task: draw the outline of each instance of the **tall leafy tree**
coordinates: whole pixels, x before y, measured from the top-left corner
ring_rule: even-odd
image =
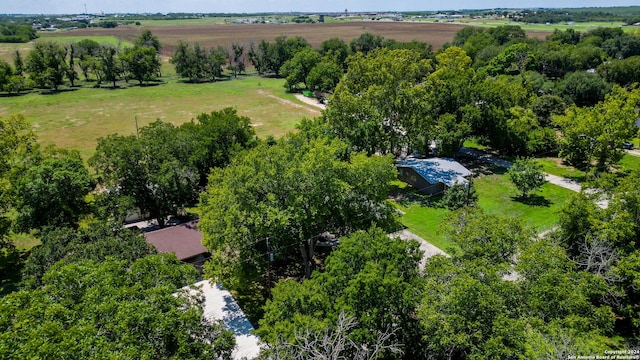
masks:
[[[120,260],[134,261],[149,255],[156,254],[155,248],[145,240],[142,235],[121,227],[114,227],[107,223],[93,222],[86,228],[74,229],[66,227],[55,228],[51,227],[45,229],[40,236],[41,244],[34,247],[25,263],[22,282],[23,287],[29,289],[35,289],[42,286],[45,273],[58,262],[71,263],[87,260],[98,262],[104,261],[108,258]]]
[[[54,42],[44,42],[35,44],[33,49],[28,54],[25,67],[31,79],[35,82],[36,86],[43,88],[52,88],[56,91],[64,82],[64,78],[68,70],[68,66],[66,62],[66,52],[63,46]]]
[[[422,255],[417,243],[398,239],[390,239],[380,228],[372,228],[366,231],[360,231],[341,239],[340,246],[327,258],[325,272],[315,273],[312,278],[301,283],[289,280],[278,283],[273,290],[273,300],[267,302],[258,333],[264,341],[271,345],[287,342],[303,345],[303,340],[294,336],[309,331],[325,330],[339,324],[342,314],[354,317],[357,322],[348,332],[348,338],[355,343],[372,350],[380,343],[379,334],[390,332],[386,340],[387,344],[395,344],[404,354],[405,358],[422,358],[425,344],[421,338],[422,334],[418,322],[413,315],[419,300],[422,280],[419,275],[419,263]],[[384,358],[399,358],[400,353],[384,352],[378,355]],[[356,349],[345,349],[346,357],[354,357]]]
[[[510,180],[522,194],[522,198],[526,198],[530,192],[540,188],[546,181],[544,172],[542,170],[542,165],[536,162],[531,158],[518,158],[509,169],[507,173]]]
[[[243,149],[254,147],[257,143],[257,138],[248,117],[238,115],[236,109],[227,108],[215,112],[199,114],[194,121],[184,124],[179,128],[180,136],[184,136],[190,144],[189,150],[183,156],[189,159],[189,163],[198,171],[201,186],[206,185],[209,174],[212,168],[222,168],[230,162],[233,155]]]
[[[321,57],[319,53],[312,49],[304,49],[295,54],[292,59],[285,62],[280,70],[281,75],[286,78],[285,86],[289,91],[293,91],[297,90],[300,83],[303,83],[304,88],[308,88],[307,79],[313,68],[321,61]]]
[[[103,186],[121,195],[132,198],[137,208],[144,214],[148,214],[151,218],[156,219],[160,227],[164,226],[166,217],[195,202],[197,184],[198,180],[197,172],[189,166],[188,160],[180,155],[180,147],[177,142],[183,138],[175,136],[177,132],[173,125],[157,121],[148,126],[141,129],[140,137],[112,135],[99,139],[96,152],[89,162],[96,171]]]
[[[48,270],[43,279],[43,287],[32,290],[22,290],[0,298],[0,353],[3,357],[14,358],[36,357],[45,358],[95,359],[114,357],[123,357],[164,359],[175,358],[208,358],[229,359],[235,344],[232,334],[222,328],[221,324],[204,320],[201,301],[196,294],[190,295],[179,288],[196,280],[197,273],[193,267],[181,264],[173,254],[149,255],[134,261],[126,261],[110,258],[103,261],[83,261],[71,263],[59,263]]]
[[[42,157],[38,157],[21,175],[14,187],[17,195],[16,207],[18,214],[16,222],[19,228],[24,229],[40,228],[46,226],[75,226],[80,218],[89,211],[85,198],[88,193],[94,190],[95,183],[85,166],[78,152],[58,149],[47,149]]]
[[[635,110],[637,106],[639,89],[628,91],[615,86],[612,93],[606,96],[605,100],[591,107],[580,108],[576,106],[570,107],[564,116],[559,116],[554,118],[555,123],[562,129],[563,135],[560,155],[566,159],[572,164],[583,167],[588,167],[594,159],[598,170],[603,171],[620,160],[623,154],[623,143],[633,137],[638,132],[634,124],[637,117]]]
[[[125,65],[126,76],[134,79],[138,81],[140,85],[153,79],[154,79],[159,72],[161,64],[157,51],[154,47],[133,46],[124,49],[119,55],[120,58]]]
[[[350,58],[349,69],[337,87],[325,114],[337,135],[351,145],[354,150],[367,152],[371,154],[378,152],[398,154],[408,147],[415,145],[429,128],[427,89],[424,82],[431,68],[430,60],[421,59],[419,53],[409,50],[395,50],[379,49],[366,56],[359,53]]]
[[[394,178],[395,172],[390,157],[375,156],[369,157],[362,154],[345,155],[347,149],[344,144],[338,141],[313,140],[309,141],[298,135],[283,140],[272,146],[262,145],[241,154],[226,168],[213,170],[206,190],[201,196],[202,215],[199,226],[204,235],[203,242],[214,256],[209,271],[228,281],[235,280],[242,268],[249,266],[263,271],[267,266],[265,254],[268,241],[277,259],[300,252],[306,275],[310,276],[318,236],[326,232],[340,236],[376,223],[389,227],[394,221],[393,213],[385,201],[389,182]]]

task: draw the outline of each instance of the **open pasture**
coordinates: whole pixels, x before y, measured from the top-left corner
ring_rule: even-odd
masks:
[[[148,29],[158,37],[163,46],[163,55],[172,56],[179,41],[196,42],[205,47],[229,46],[235,42],[247,44],[253,43],[257,45],[262,40],[273,41],[277,36],[284,35],[289,37],[300,36],[306,39],[312,46],[317,47],[325,40],[336,37],[340,38],[348,42],[366,32],[382,35],[385,39],[394,39],[398,41],[405,41],[418,40],[432,44],[435,50],[447,42],[453,40],[455,33],[466,25],[461,24],[402,22],[383,22],[362,21],[358,22],[302,24],[261,24],[191,25],[155,26],[121,26],[110,29],[96,28],[80,29],[66,32],[42,34],[43,38],[47,38],[59,36],[76,36],[80,38],[90,36],[112,36],[130,42],[141,33],[142,29]]]
[[[259,136],[271,135],[278,137],[292,130],[303,117],[312,118],[321,115],[318,110],[297,101],[292,94],[285,93],[282,79],[261,78],[256,76],[245,76],[236,80],[202,84],[190,84],[179,82],[171,82],[154,86],[133,86],[114,89],[106,88],[98,89],[82,88],[51,94],[32,93],[19,96],[2,98],[0,105],[0,116],[7,116],[14,113],[23,113],[32,124],[41,143],[79,150],[85,159],[92,154],[99,138],[115,133],[127,135],[136,133],[136,117],[140,128],[158,119],[177,126],[194,118],[199,114],[234,106],[240,115],[249,117]]]

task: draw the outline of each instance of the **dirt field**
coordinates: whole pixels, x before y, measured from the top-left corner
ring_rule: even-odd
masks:
[[[262,40],[272,41],[276,37],[282,35],[289,36],[302,36],[313,46],[317,48],[322,41],[336,37],[340,38],[348,42],[366,32],[382,35],[385,39],[394,39],[398,41],[405,41],[418,40],[432,44],[434,49],[441,47],[444,43],[452,40],[456,32],[465,26],[460,24],[434,23],[382,22],[367,22],[308,24],[257,24],[165,26],[148,27],[159,39],[163,46],[163,55],[172,56],[179,39],[190,43],[197,42],[202,46],[209,48],[219,46],[228,47],[234,42],[248,44],[252,42],[256,44]],[[140,34],[142,28],[131,26],[122,26],[111,29],[94,28],[76,30],[69,32],[43,34],[43,37],[54,36],[114,36],[127,41],[131,41]],[[529,32],[529,36],[544,38],[548,33]]]

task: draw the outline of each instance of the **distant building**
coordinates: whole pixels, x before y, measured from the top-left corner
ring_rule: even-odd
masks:
[[[427,194],[432,195],[438,194],[443,192],[448,188],[456,184],[468,184],[467,178],[473,174],[462,165],[453,159],[447,158],[428,158],[424,159],[412,158],[398,160],[395,165],[398,170],[398,178],[420,191]]]

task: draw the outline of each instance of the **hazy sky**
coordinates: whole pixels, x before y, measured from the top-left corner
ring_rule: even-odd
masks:
[[[503,8],[569,7],[627,6],[639,4],[637,0],[505,0],[500,1],[492,0],[477,0],[421,1],[399,0],[392,1],[372,0],[367,1],[343,0],[0,0],[0,13],[51,14],[83,14],[85,5],[88,13],[121,13],[194,12],[217,13],[288,12],[292,11],[309,12],[340,12],[346,9],[350,11],[400,11],[423,10],[472,9]]]

